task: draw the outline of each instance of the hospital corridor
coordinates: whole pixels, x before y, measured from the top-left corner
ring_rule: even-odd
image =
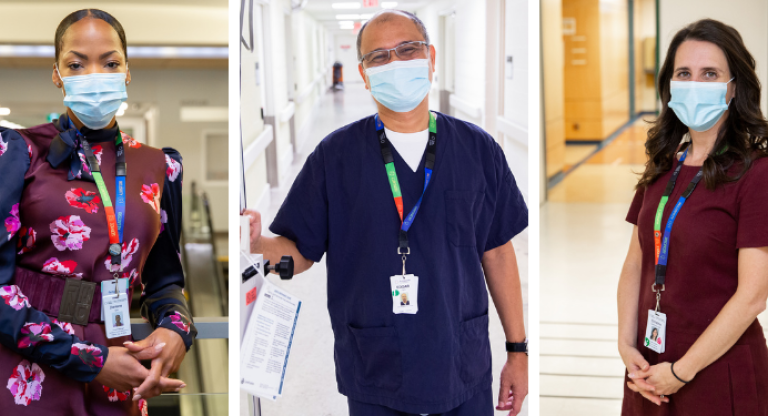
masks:
[[[648,133],[661,107],[656,89],[657,76],[672,35],[695,19],[710,17],[738,23],[740,28],[750,27],[744,21],[749,18],[756,25],[764,25],[768,15],[764,3],[748,2],[763,14],[741,8],[726,11],[720,2],[687,1],[665,2],[642,0],[608,1],[568,0],[543,0],[541,13],[543,102],[542,180],[545,184],[541,204],[541,257],[541,292],[540,402],[542,415],[577,415],[604,416],[621,414],[626,369],[618,350],[617,286],[634,228],[626,220],[638,180],[645,169]],[[766,34],[743,30],[746,44],[763,45]],[[766,50],[755,47],[757,59],[765,59]],[[764,323],[768,315],[762,312],[757,319]]]
[[[376,104],[358,72],[356,49],[357,30],[377,11],[392,7],[412,12],[424,22],[430,41],[437,51],[434,77],[429,94],[429,108],[484,127],[503,149],[510,168],[523,195],[527,197],[527,45],[525,41],[527,1],[481,2],[456,0],[380,2],[377,7],[364,8],[360,2],[313,0],[305,2],[245,0],[241,32],[242,144],[246,206],[262,213],[262,234],[272,236],[268,229],[307,158],[324,137],[343,126],[377,113]],[[328,308],[326,261],[324,256],[320,263],[292,279],[277,282],[281,288],[302,300],[284,380],[284,395],[272,401],[241,394],[242,415],[307,415],[340,416],[349,414],[347,398],[338,392],[334,356],[334,338]],[[498,396],[500,367],[506,362],[505,337],[499,318],[489,297],[490,342],[492,351],[493,399]],[[527,311],[528,230],[512,239],[520,272],[526,323]],[[486,32],[462,30],[468,26],[489,28]],[[527,400],[521,414],[527,414]]]

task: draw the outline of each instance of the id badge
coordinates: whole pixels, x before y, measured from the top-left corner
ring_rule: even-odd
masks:
[[[391,292],[393,304],[393,313],[398,314],[416,314],[418,311],[418,277],[410,273],[405,275],[395,275],[390,278],[391,284]]]
[[[102,312],[106,335],[108,339],[127,336],[131,336],[130,316],[128,298],[126,289],[128,279],[119,279],[118,287],[119,291],[119,295],[116,294],[114,288],[114,281],[102,282]]]
[[[101,292],[102,298],[108,294],[109,294],[114,296],[117,292],[115,286],[114,278],[113,280],[101,281]],[[128,284],[129,278],[119,278],[118,281],[119,289],[121,294],[127,294]],[[104,304],[102,301],[101,316],[101,321],[105,321],[104,308]]]
[[[667,342],[666,337],[666,325],[667,319],[666,314],[652,310],[649,310],[647,324],[646,333],[644,341],[644,345],[648,348],[657,353],[665,353],[665,346]]]

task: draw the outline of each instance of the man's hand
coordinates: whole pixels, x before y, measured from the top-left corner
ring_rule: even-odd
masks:
[[[133,399],[135,401],[142,398],[146,399],[152,397],[160,395],[161,393],[169,391],[164,388],[163,381],[168,375],[177,371],[186,354],[186,347],[180,335],[173,331],[165,328],[156,328],[150,336],[138,342],[125,344],[126,348],[131,351],[137,353],[143,350],[161,347],[161,351],[157,356],[152,358],[151,368],[145,378],[136,390]],[[180,386],[177,390],[186,386],[180,379],[177,384]]]
[[[149,371],[138,360],[149,360],[158,357],[164,349],[163,345],[141,349],[135,352],[130,352],[127,348],[121,347],[109,347],[109,353],[102,369],[94,380],[103,385],[119,391],[129,391],[143,383],[149,374]],[[161,392],[166,392],[177,391],[185,385],[181,380],[174,380],[163,377],[159,381],[159,388]]]
[[[528,357],[522,353],[508,353],[507,361],[502,369],[500,380],[500,388],[496,410],[510,410],[509,416],[517,416],[521,410],[524,400],[528,393]]]
[[[263,253],[262,243],[261,238],[262,227],[261,220],[261,215],[258,211],[247,209],[243,211],[242,215],[249,216],[250,218],[250,249],[251,253]]]

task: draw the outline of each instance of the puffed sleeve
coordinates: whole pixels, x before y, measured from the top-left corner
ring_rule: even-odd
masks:
[[[515,236],[524,230],[528,225],[528,210],[526,204],[500,146],[494,142],[496,176],[500,179],[495,190],[495,205],[489,234],[486,243],[484,251],[488,251],[507,243]]]
[[[269,229],[274,233],[285,237],[295,242],[298,250],[302,256],[316,263],[320,261],[327,250],[328,244],[328,201],[325,182],[325,168],[322,142],[308,157],[277,214]]]
[[[0,344],[35,363],[45,364],[79,382],[90,382],[98,375],[108,355],[108,347],[81,340],[77,337],[69,324],[50,319],[46,314],[31,307],[28,299],[13,282],[17,253],[23,251],[29,238],[28,231],[23,225],[24,219],[23,213],[18,210],[24,186],[25,175],[30,166],[30,149],[23,137],[13,130],[0,131],[0,177],[2,181],[0,188],[0,217],[5,227],[5,235],[0,230],[0,325]]]
[[[739,193],[737,240],[736,248],[751,248],[768,246],[768,222],[765,218],[766,206],[768,206],[768,158],[757,159],[741,180],[745,182]]]
[[[160,234],[149,254],[141,277],[144,288],[141,300],[141,314],[154,328],[161,327],[172,330],[181,336],[188,351],[197,334],[183,290],[184,286],[184,275],[180,255],[180,239],[182,224],[182,157],[175,149],[164,148],[167,171],[161,201],[161,219],[162,225]]]

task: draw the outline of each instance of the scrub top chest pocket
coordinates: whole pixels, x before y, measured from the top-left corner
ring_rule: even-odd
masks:
[[[475,227],[485,196],[484,192],[463,190],[446,190],[445,195],[446,221],[446,228],[447,236],[451,244],[458,247],[475,247],[477,238],[476,234]]]

